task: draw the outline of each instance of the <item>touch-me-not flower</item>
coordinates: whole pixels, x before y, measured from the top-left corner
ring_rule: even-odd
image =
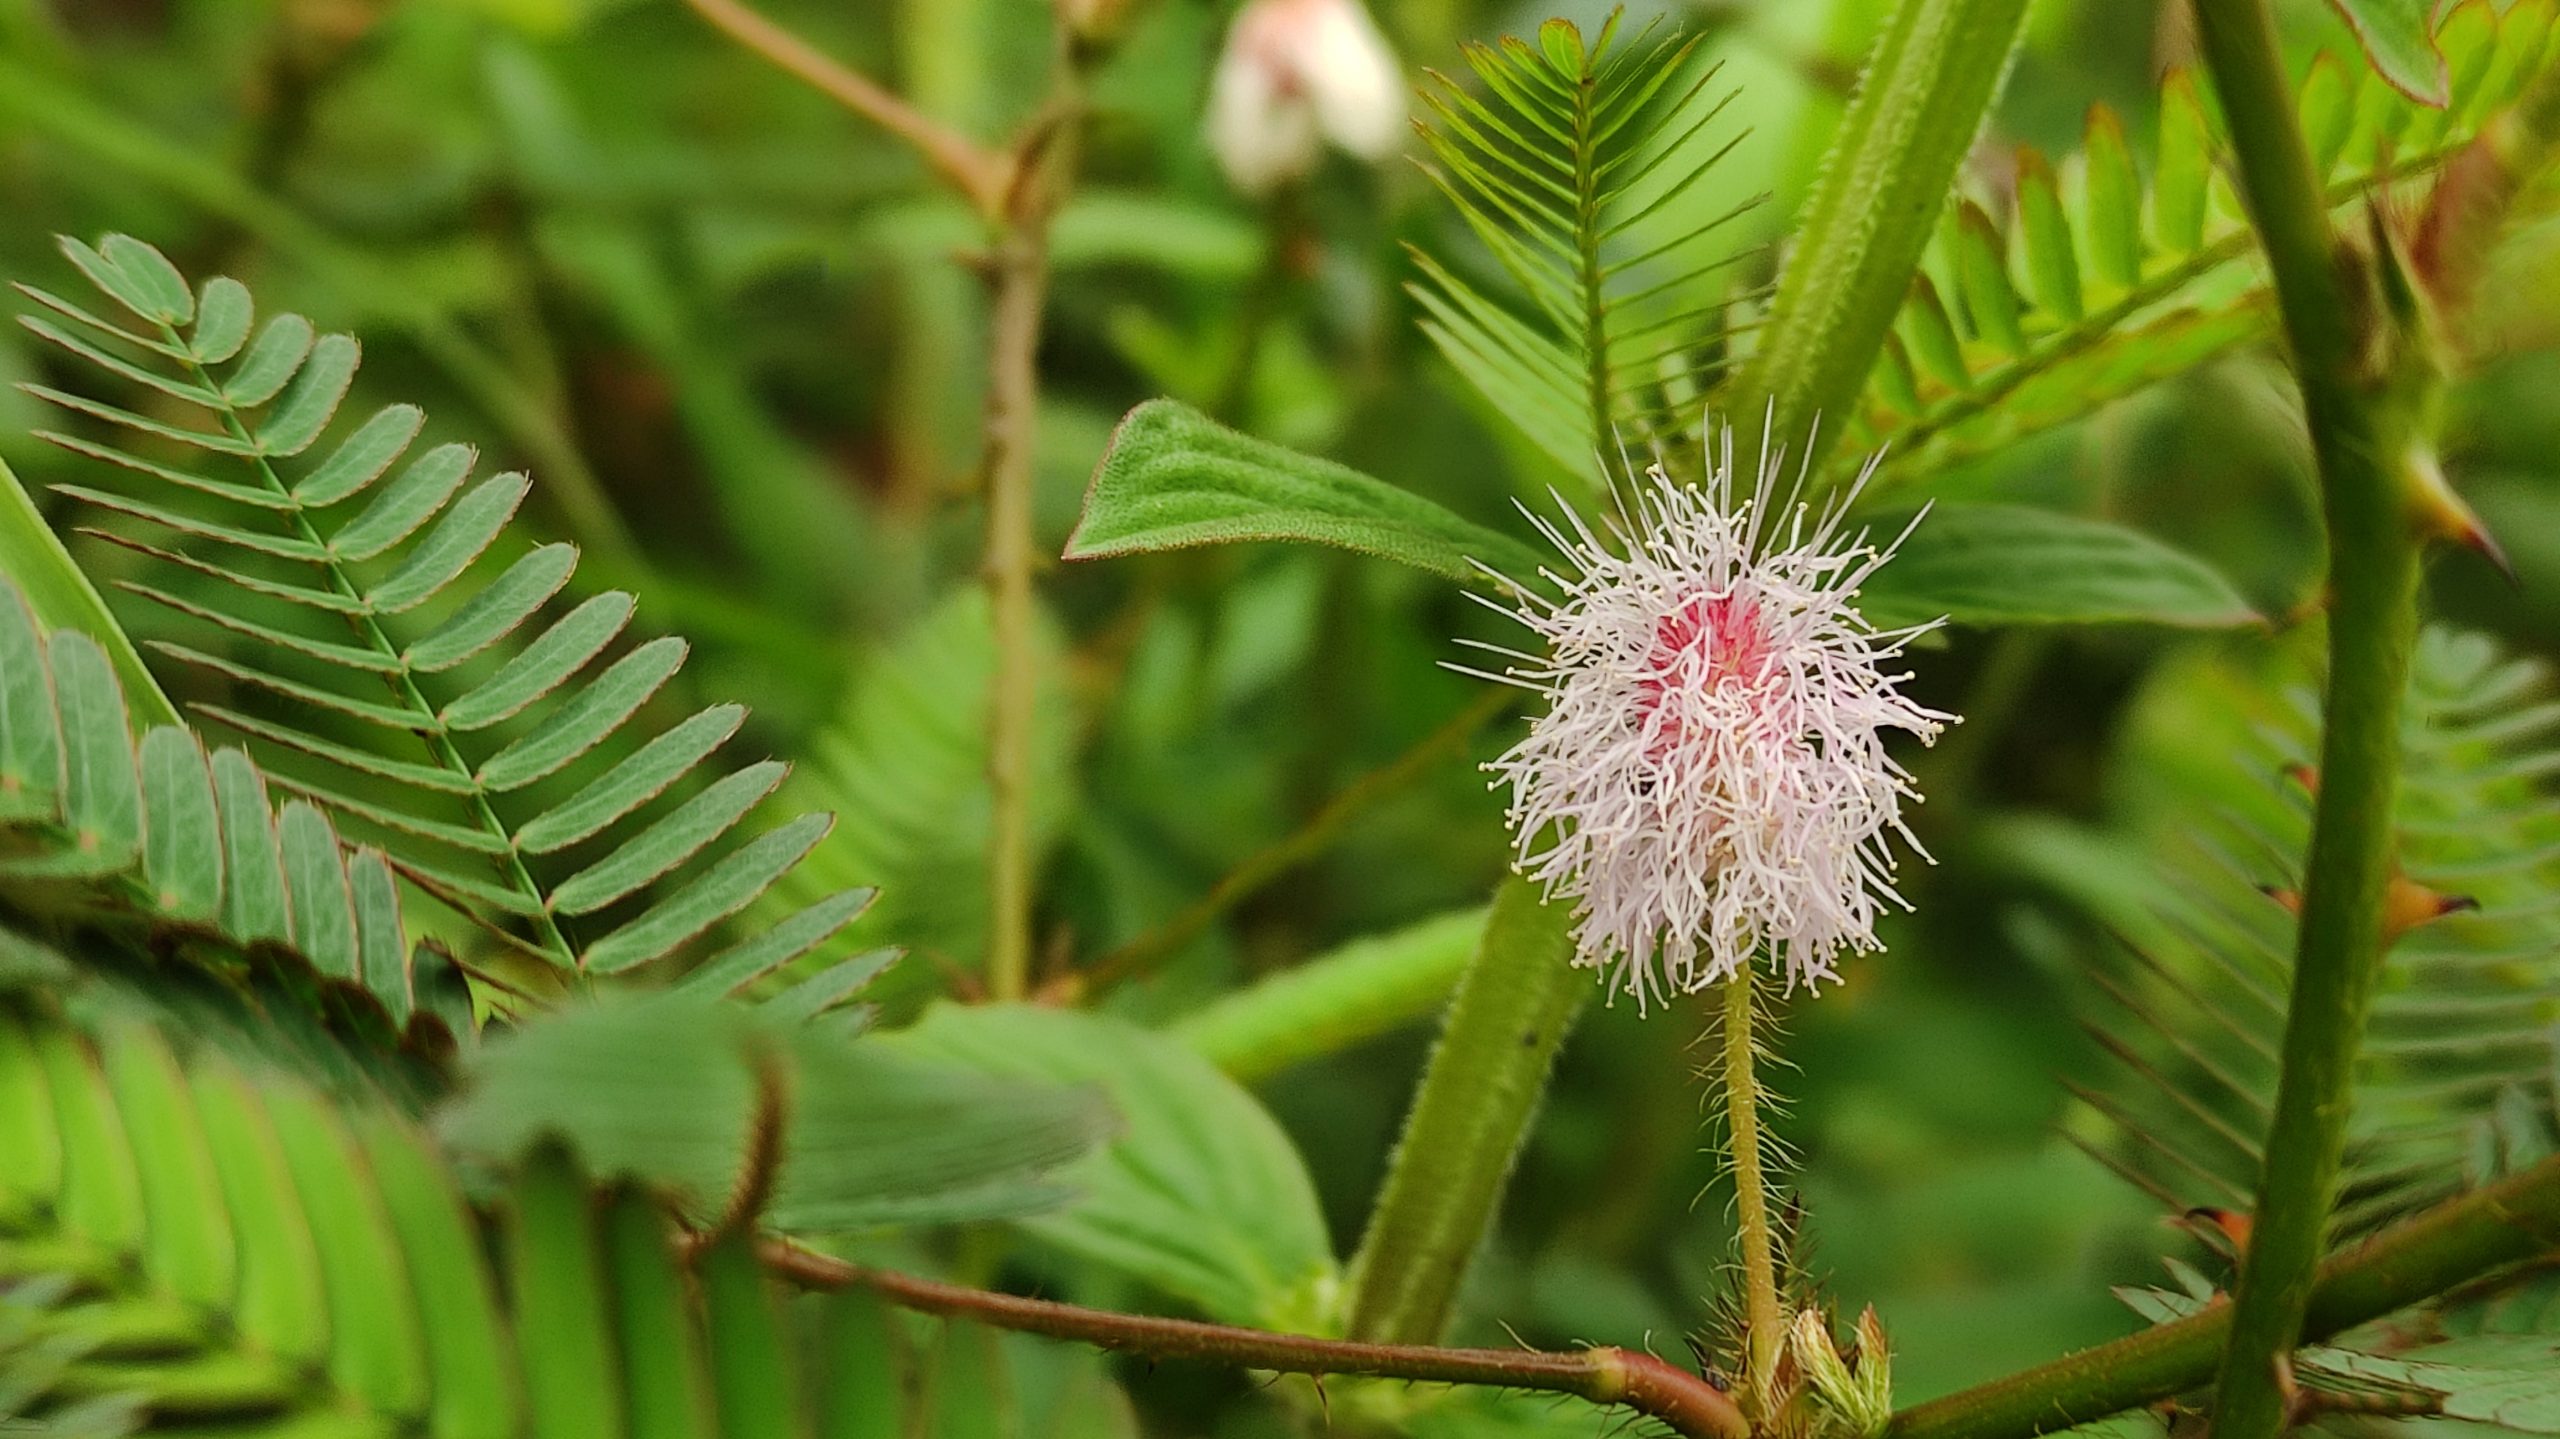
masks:
[[[1772,500],[1781,458],[1764,451],[1752,492],[1737,496],[1731,429],[1711,444],[1706,482],[1693,488],[1652,468],[1597,532],[1568,506],[1562,525],[1530,517],[1568,562],[1552,601],[1518,585],[1512,614],[1546,643],[1543,656],[1495,648],[1513,661],[1499,678],[1545,695],[1550,703],[1525,738],[1488,766],[1508,796],[1519,871],[1574,907],[1578,964],[1596,968],[1644,1005],[1730,978],[1763,949],[1791,987],[1835,979],[1843,951],[1873,951],[1879,908],[1899,904],[1893,837],[1921,852],[1901,818],[1904,800],[1918,800],[1909,773],[1886,752],[1885,734],[1898,730],[1930,743],[1955,718],[1907,699],[1892,664],[1930,624],[1879,632],[1856,607],[1858,589],[1899,547],[1841,531],[1851,491],[1819,514],[1799,499]]]
[[[1406,115],[1405,82],[1394,55],[1360,0],[1248,0],[1230,27],[1212,82],[1207,125],[1209,144],[1231,182],[1246,194],[1258,195],[1312,172],[1327,141],[1363,158],[1377,161],[1393,154],[1401,143]]]

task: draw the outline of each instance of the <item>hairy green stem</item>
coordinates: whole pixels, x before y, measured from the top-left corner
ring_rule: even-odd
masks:
[[[1356,941],[1333,953],[1272,975],[1224,996],[1183,1019],[1169,1033],[1229,1075],[1249,1083],[1301,1062],[1339,1051],[1431,1013],[1446,1001],[1484,934],[1486,911],[1479,909],[1429,919],[1397,931]]]
[[[1769,420],[1769,433],[1784,443],[1813,442],[1809,432],[1818,416],[1847,414],[1870,372],[1964,157],[2002,80],[2022,26],[2027,0],[1904,0],[1895,9],[1865,70],[1795,230],[1795,239],[1754,354],[1733,388],[1729,413],[1748,430]]]
[[[2271,1439],[2287,1425],[2291,1386],[2283,1361],[2299,1339],[2335,1195],[2353,1080],[2383,946],[2382,912],[2391,870],[2401,711],[2415,629],[2421,535],[2392,468],[2411,436],[2384,433],[2387,415],[2406,414],[2373,384],[2377,315],[2361,271],[2337,242],[2290,94],[2268,0],[2198,0],[2199,37],[2228,122],[2245,202],[2268,259],[2318,466],[2329,545],[2330,650],[2320,774],[2275,1108],[2266,1144],[2252,1237],[2235,1290],[2230,1345],[2223,1367],[2213,1426],[2218,1439]]]
[[[1760,1122],[1763,1096],[1755,1074],[1755,977],[1747,965],[1723,986],[1721,1003],[1720,1072],[1737,1204],[1737,1234],[1744,1280],[1747,1381],[1744,1393],[1754,1415],[1765,1421],[1775,1412],[1776,1377],[1787,1328],[1777,1288],[1776,1241],[1771,1219]]]
[[[1730,1397],[1705,1380],[1653,1356],[1609,1347],[1562,1353],[1514,1349],[1475,1349],[1346,1341],[1096,1309],[954,1285],[855,1265],[781,1243],[764,1249],[768,1265],[803,1284],[827,1290],[861,1286],[902,1307],[1159,1359],[1191,1359],[1283,1373],[1357,1375],[1563,1394],[1648,1415],[1685,1439],[1748,1439],[1750,1430]]]
[[[1594,987],[1590,976],[1572,967],[1568,909],[1542,902],[1536,884],[1513,875],[1498,887],[1483,938],[1458,985],[1353,1267],[1348,1333],[1355,1341],[1428,1345],[1445,1333],[1460,1283],[1489,1228],[1544,1091],[1555,1056]]]
[[[2518,1264],[2560,1251],[2560,1158],[2555,1158],[2397,1224],[2327,1261],[2310,1287],[2302,1337],[2325,1339]],[[2233,1329],[2234,1305],[2215,1303],[2191,1316],[2005,1378],[1919,1405],[1896,1415],[1882,1439],[2029,1439],[2178,1395],[2210,1380]]]

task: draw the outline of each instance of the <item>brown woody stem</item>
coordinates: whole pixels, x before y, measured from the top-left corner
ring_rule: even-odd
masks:
[[[1360,1343],[1170,1318],[1126,1314],[972,1288],[858,1266],[778,1242],[764,1251],[771,1267],[810,1287],[835,1290],[860,1285],[901,1307],[1153,1358],[1196,1360],[1283,1373],[1361,1376],[1519,1389],[1575,1396],[1595,1404],[1625,1408],[1658,1420],[1685,1439],[1748,1439],[1750,1430],[1730,1397],[1705,1380],[1655,1357],[1616,1348],[1592,1348],[1573,1353]]]

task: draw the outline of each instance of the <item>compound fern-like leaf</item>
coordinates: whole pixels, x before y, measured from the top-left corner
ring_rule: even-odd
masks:
[[[1891,446],[1887,475],[1925,475],[2068,420],[2269,333],[2271,306],[2250,230],[2218,161],[2223,142],[2191,74],[2178,70],[2165,79],[2147,179],[2119,118],[2104,104],[2090,108],[2080,154],[2063,163],[2022,149],[2013,193],[1991,207],[1966,199],[1949,208],[1930,264],[1917,276],[1851,423],[1844,464]],[[2552,65],[2557,7],[2551,0],[2524,0],[2503,10],[2486,0],[2468,0],[2448,13],[2438,37],[2449,66],[2452,101],[2441,109],[2415,101],[2358,61],[2319,56],[2300,89],[2300,117],[2317,167],[2337,205],[2387,198],[2446,163]]]
[[[1423,328],[1450,362],[1532,441],[1575,476],[1695,429],[1705,379],[1720,359],[1722,272],[1741,255],[1709,246],[1712,233],[1758,201],[1704,214],[1695,188],[1740,138],[1721,124],[1734,92],[1714,90],[1715,70],[1698,71],[1696,41],[1652,26],[1620,43],[1621,13],[1613,12],[1589,41],[1571,21],[1548,20],[1533,42],[1514,37],[1464,50],[1483,95],[1440,74],[1423,94],[1434,179],[1510,284],[1499,292],[1424,251],[1414,250]]]
[[[394,403],[351,425],[336,422],[359,368],[359,344],[289,313],[257,321],[249,291],[224,277],[194,289],[155,248],[121,235],[93,247],[65,239],[62,252],[112,306],[110,315],[33,288],[29,330],[133,392],[131,406],[41,385],[30,390],[89,423],[43,437],[134,477],[130,487],[57,486],[107,518],[101,536],[164,564],[171,582],[122,584],[189,629],[150,648],[229,694],[193,709],[260,745],[277,783],[311,805],[284,832],[286,873],[324,853],[328,814],[363,831],[404,876],[556,966],[624,971],[690,948],[756,899],[819,840],[829,820],[812,815],[771,827],[748,822],[783,770],[760,760],[717,774],[713,753],[737,731],[743,710],[713,705],[648,736],[641,716],[681,667],[686,647],[671,637],[628,642],[634,597],[610,590],[558,607],[574,576],[575,549],[556,544],[500,553],[530,481],[515,472],[480,477],[469,445],[425,442],[423,413]],[[797,931],[815,948],[860,905],[831,894],[806,909]],[[336,897],[281,919],[336,934]],[[348,893],[359,915],[386,889],[370,877]]]

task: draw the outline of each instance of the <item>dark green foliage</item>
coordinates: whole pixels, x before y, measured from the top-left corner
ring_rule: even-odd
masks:
[[[824,1341],[848,1324],[879,1330],[883,1317],[863,1299],[799,1301],[765,1274],[745,1233],[696,1250],[665,1206],[635,1186],[598,1190],[556,1148],[535,1149],[486,1195],[469,1194],[425,1133],[375,1100],[323,1094],[298,1081],[177,1043],[143,1023],[115,1022],[91,1036],[36,995],[0,999],[0,1128],[13,1162],[0,1169],[0,1409],[0,1422],[37,1422],[49,1433],[191,1433],[216,1424],[238,1433],[413,1432],[442,1436],[878,1434],[855,1415],[905,1409],[898,1338],[879,1348]],[[934,1141],[909,1110],[902,1123],[912,1143]]]
[[[2560,1016],[2560,924],[2549,898],[2560,873],[2560,813],[2550,803],[2554,756],[2549,731],[2560,719],[2541,666],[2502,657],[2489,641],[2437,631],[2421,646],[2404,731],[2408,774],[2401,795],[2400,862],[2408,878],[2460,907],[2411,929],[2390,948],[2364,1056],[2336,1228],[2342,1237],[2363,1233],[2455,1191],[2530,1164],[2560,1145],[2560,1097],[2552,1090],[2552,1025]],[[2311,692],[2284,692],[2281,725],[2256,748],[2231,758],[2189,808],[2195,830],[2159,884],[2143,886],[2149,913],[2110,903],[2102,912],[2124,935],[2140,962],[2105,984],[2095,1032],[2115,1061],[2084,1096],[2105,1123],[2095,1150],[2170,1207],[2248,1208],[2269,1097],[2294,927],[2283,897],[2297,883],[2309,813]],[[2036,862],[2046,876],[2091,896],[2105,894],[2104,867],[2067,848]]]
[[[352,1005],[393,1036],[419,1018],[431,1034],[468,1034],[472,1017],[449,958],[410,939],[401,914],[399,884],[379,850],[343,845],[326,817],[305,800],[288,800],[278,813],[257,765],[237,748],[208,753],[192,731],[156,726],[135,745],[120,688],[101,649],[86,636],[69,630],[42,636],[14,586],[0,579],[0,910],[46,924],[109,928],[133,943],[195,956],[217,973],[269,972],[288,988],[317,988],[331,1008]]]

